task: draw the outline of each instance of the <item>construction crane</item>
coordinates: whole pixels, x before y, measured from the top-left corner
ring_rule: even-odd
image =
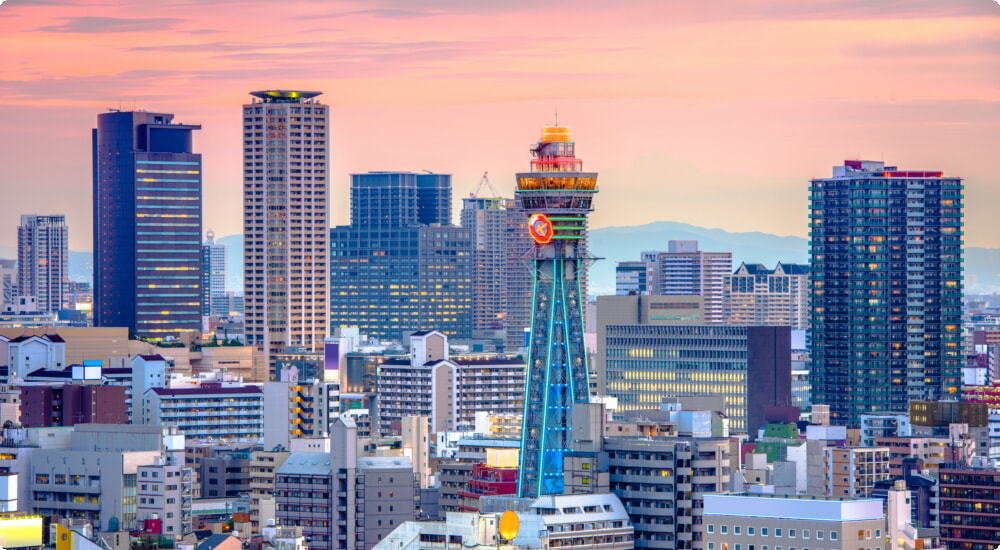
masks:
[[[488,189],[492,196],[491,198],[499,198],[495,190],[491,184],[487,176],[489,172],[484,172],[484,173],[480,181],[474,191],[470,194],[470,198],[478,198],[480,193],[484,186]]]

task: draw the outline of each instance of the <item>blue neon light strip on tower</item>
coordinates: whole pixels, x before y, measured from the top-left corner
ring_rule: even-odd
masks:
[[[564,490],[563,469],[564,456],[571,448],[571,411],[573,404],[589,402],[589,382],[584,334],[581,276],[589,258],[583,244],[586,227],[586,214],[592,211],[592,201],[596,188],[596,173],[582,171],[582,162],[574,156],[575,144],[569,140],[568,127],[545,127],[542,139],[533,150],[532,171],[518,174],[517,203],[536,224],[528,223],[536,244],[532,251],[533,285],[531,328],[528,343],[528,360],[518,486],[518,497],[529,498],[550,494],[562,494]]]

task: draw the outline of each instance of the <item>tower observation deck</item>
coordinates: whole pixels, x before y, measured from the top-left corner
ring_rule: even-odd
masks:
[[[563,457],[570,450],[571,432],[570,416],[572,404],[589,402],[589,384],[584,334],[581,279],[589,257],[584,245],[587,215],[591,210],[596,187],[597,172],[583,172],[582,160],[575,158],[575,144],[570,139],[569,127],[545,126],[541,139],[532,150],[531,172],[517,173],[516,202],[529,215],[528,230],[535,244],[529,253],[533,275],[532,310],[518,485],[518,497],[529,498],[550,494],[563,494]]]

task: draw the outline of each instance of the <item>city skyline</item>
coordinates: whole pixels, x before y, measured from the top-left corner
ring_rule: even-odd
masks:
[[[772,2],[752,9],[728,1],[700,7],[652,2],[613,7],[584,1],[567,12],[562,6],[520,2],[484,6],[445,1],[371,4],[292,2],[280,14],[252,15],[255,1],[148,6],[140,3],[36,2],[9,0],[0,7],[0,51],[8,62],[0,70],[0,140],[0,182],[21,185],[18,198],[0,205],[2,244],[13,243],[19,214],[43,211],[67,214],[72,250],[91,250],[90,180],[88,135],[94,115],[112,108],[184,113],[179,122],[203,124],[195,146],[205,157],[205,224],[221,235],[241,234],[240,118],[230,109],[254,89],[318,89],[330,109],[330,225],[347,224],[349,175],[373,170],[424,169],[453,174],[456,198],[468,195],[486,170],[501,196],[512,196],[515,173],[539,125],[561,119],[587,147],[587,160],[615,190],[591,220],[593,228],[669,220],[725,229],[806,236],[807,182],[847,158],[888,159],[914,169],[940,169],[965,178],[967,201],[967,246],[1000,246],[989,226],[991,206],[1000,204],[1000,189],[994,184],[1000,161],[991,150],[999,125],[1000,6],[989,0],[954,3],[909,2],[846,6],[829,2]],[[542,32],[555,16],[573,33]],[[60,150],[60,162],[36,173],[52,149]],[[658,200],[636,205],[631,197],[653,191]]]

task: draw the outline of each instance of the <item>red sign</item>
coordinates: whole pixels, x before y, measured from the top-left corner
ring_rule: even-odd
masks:
[[[544,214],[536,213],[529,218],[528,225],[529,233],[536,243],[541,244],[547,244],[552,240],[553,234],[553,227],[551,222]]]

